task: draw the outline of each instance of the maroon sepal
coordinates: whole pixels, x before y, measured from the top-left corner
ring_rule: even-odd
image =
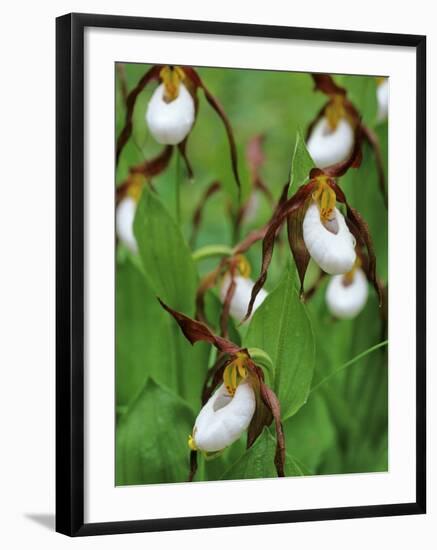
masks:
[[[126,101],[126,107],[127,109],[126,113],[125,124],[117,140],[116,153],[116,161],[117,163],[122,150],[127,142],[131,134],[133,125],[133,114],[136,101],[138,96],[150,81],[159,80],[160,72],[162,68],[162,65],[155,65],[150,68],[140,80],[137,85],[128,95]]]

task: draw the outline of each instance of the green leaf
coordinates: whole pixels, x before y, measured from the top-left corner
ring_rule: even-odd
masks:
[[[117,427],[116,438],[116,485],[135,485],[157,483],[165,483],[187,481],[189,469],[189,450],[187,444],[187,436],[191,432],[194,420],[194,414],[184,401],[176,396],[171,392],[149,379],[128,413],[122,416]]]
[[[300,460],[314,473],[318,473],[318,468],[324,456],[329,449],[337,444],[336,439],[336,432],[331,420],[327,406],[322,395],[313,395],[308,401],[298,412],[297,414],[287,420],[284,424],[284,431],[286,439],[286,448],[296,459]]]
[[[308,180],[309,173],[314,166],[314,163],[307,149],[303,135],[300,129],[298,130],[296,136],[296,141],[291,164],[291,168],[290,195],[294,194],[300,186]]]
[[[278,477],[274,463],[274,459],[276,447],[276,440],[266,427],[251,448],[247,449],[245,453],[226,471],[222,477],[223,480],[234,480],[264,478],[273,478]],[[304,472],[297,462],[287,454],[285,470],[286,476],[299,476],[304,475]]]
[[[263,370],[265,375],[267,375],[267,381],[272,382],[273,375],[274,369],[273,363],[270,357],[265,351],[258,348],[249,348],[248,350],[249,354],[256,365],[260,366]]]
[[[145,276],[154,292],[158,296],[173,308],[188,315],[192,315],[194,311],[195,295],[197,283],[197,272],[188,247],[178,227],[158,197],[146,187],[140,199],[134,223],[134,232],[138,243],[140,256],[144,267]]]
[[[116,297],[116,389],[117,405],[128,406],[141,390],[147,377],[150,376],[186,399],[195,410],[200,406],[200,395],[204,377],[207,371],[210,346],[201,342],[192,347],[185,338],[172,318],[162,308],[140,270],[134,263],[134,258],[128,257],[125,262],[117,264]]]
[[[249,327],[244,343],[244,347],[257,347],[263,349],[271,358],[274,368],[274,389],[279,399],[281,406],[281,414],[283,420],[293,415],[306,401],[309,391],[315,363],[315,352],[314,339],[310,321],[305,308],[298,296],[295,286],[294,272],[289,268],[279,285],[265,300],[255,313]]]

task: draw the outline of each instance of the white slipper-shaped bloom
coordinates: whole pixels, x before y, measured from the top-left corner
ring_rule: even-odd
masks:
[[[133,230],[133,226],[137,204],[135,200],[132,197],[128,196],[121,200],[116,209],[116,218],[115,220],[116,232],[118,239],[132,252],[136,254],[139,251]]]
[[[250,278],[247,278],[237,274],[234,279],[236,285],[232,299],[230,303],[230,315],[238,322],[242,321],[245,316],[249,304],[254,283]],[[220,289],[220,299],[223,304],[225,300],[226,295],[232,280],[230,275],[228,272],[223,278]],[[268,293],[262,288],[254,301],[253,312],[258,308],[267,296]]]
[[[229,393],[224,385],[220,386],[204,406],[197,417],[193,430],[192,443],[197,450],[209,453],[220,451],[235,442],[248,428],[254,414],[256,403],[254,391],[248,382],[244,381],[239,384],[233,397]]]
[[[326,301],[329,311],[336,317],[340,319],[351,319],[358,315],[364,307],[366,303],[368,295],[368,284],[367,279],[362,269],[358,268],[354,273],[343,275],[337,275],[331,278],[326,291]]]
[[[348,229],[344,217],[337,208],[333,209],[331,217],[329,221],[322,222],[319,209],[316,203],[312,203],[308,208],[303,221],[303,238],[307,249],[310,255],[323,271],[332,275],[343,274],[349,272],[352,268],[355,262],[356,257],[355,248],[355,239]]]
[[[316,166],[322,169],[348,159],[352,152],[355,137],[353,128],[347,119],[343,117],[338,122],[334,130],[331,128],[327,119],[324,115],[315,125],[308,140],[307,145],[308,150]]]
[[[191,130],[195,119],[195,106],[193,98],[183,83],[180,83],[177,97],[170,101],[165,101],[165,84],[160,84],[153,94],[148,105],[146,115],[146,119],[150,132],[157,142],[161,144],[174,145],[181,143]]]
[[[382,121],[386,119],[388,115],[389,99],[389,82],[387,78],[385,78],[377,85],[377,102],[378,108],[377,117],[378,121]]]

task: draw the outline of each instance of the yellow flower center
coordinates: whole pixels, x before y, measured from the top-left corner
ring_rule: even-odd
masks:
[[[328,183],[328,176],[319,176],[317,179],[318,184],[316,189],[312,195],[313,200],[317,203],[320,213],[320,217],[323,223],[331,220],[336,203],[336,196],[334,191]]]
[[[191,433],[188,437],[188,446],[191,450],[196,451],[197,449],[194,438],[192,434]]]
[[[245,256],[241,255],[237,255],[237,267],[242,277],[249,278],[251,273],[251,267],[248,261]]]
[[[127,195],[133,199],[137,203],[138,203],[144,183],[145,183],[145,178],[143,174],[139,173],[132,173],[131,177],[127,191]]]
[[[230,396],[234,396],[237,388],[240,383],[247,377],[247,370],[245,366],[247,359],[247,354],[240,352],[238,352],[235,359],[228,365],[226,367],[223,374],[223,380],[226,388]]]
[[[357,254],[356,259],[353,268],[348,272],[343,275],[343,279],[342,280],[344,286],[349,286],[353,282],[355,275],[357,271],[361,266],[361,261]]]
[[[174,100],[178,97],[179,93],[180,84],[184,81],[185,75],[181,67],[175,67],[165,66],[160,72],[160,76],[161,80],[164,85],[164,100],[168,103]]]
[[[344,106],[344,96],[340,94],[335,94],[332,98],[330,102],[327,106],[325,111],[325,115],[327,119],[328,124],[332,131],[336,129],[338,124],[340,120],[346,116],[346,112]]]

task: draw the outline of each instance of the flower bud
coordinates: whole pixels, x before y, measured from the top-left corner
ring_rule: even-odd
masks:
[[[333,209],[331,218],[326,221],[322,221],[317,203],[312,203],[308,208],[303,221],[303,238],[307,249],[310,255],[323,271],[329,274],[333,275],[346,273],[351,270],[355,262],[356,257],[355,248],[355,239],[348,229],[344,217],[337,208]]]
[[[215,452],[220,451],[240,438],[249,426],[255,411],[256,402],[254,391],[248,381],[244,381],[239,384],[233,397],[229,393],[224,385],[220,386],[204,406],[197,417],[193,430],[192,441],[196,449],[205,452]]]
[[[354,144],[354,131],[351,125],[347,119],[343,117],[339,120],[335,128],[331,128],[327,119],[324,115],[315,125],[308,140],[307,145],[308,150],[316,166],[322,169],[348,159],[352,151]]]
[[[136,209],[136,202],[132,197],[128,196],[121,200],[116,209],[116,218],[115,222],[116,228],[116,234],[119,239],[131,252],[136,253],[138,252],[138,246],[133,231],[133,225]]]
[[[352,319],[363,309],[366,303],[368,294],[368,285],[366,277],[362,269],[357,268],[353,273],[344,275],[337,275],[331,278],[326,291],[326,301],[329,311],[336,317],[340,319]]]
[[[183,141],[190,131],[193,125],[195,117],[195,108],[194,101],[184,84],[180,83],[177,97],[170,101],[165,101],[165,88],[164,83],[158,86],[151,98],[147,108],[146,119],[150,132],[158,143],[170,145],[176,145]]]
[[[245,316],[249,304],[254,283],[250,278],[247,278],[240,275],[234,276],[235,287],[233,296],[230,305],[230,314],[236,321],[240,322]],[[231,283],[231,277],[228,272],[223,278],[220,290],[220,299],[222,303],[224,303],[228,289]],[[262,288],[254,301],[253,312],[258,308],[267,296],[267,292]]]
[[[377,86],[377,98],[378,110],[377,117],[378,121],[382,121],[386,119],[388,115],[389,97],[389,84],[388,79],[384,78]]]

